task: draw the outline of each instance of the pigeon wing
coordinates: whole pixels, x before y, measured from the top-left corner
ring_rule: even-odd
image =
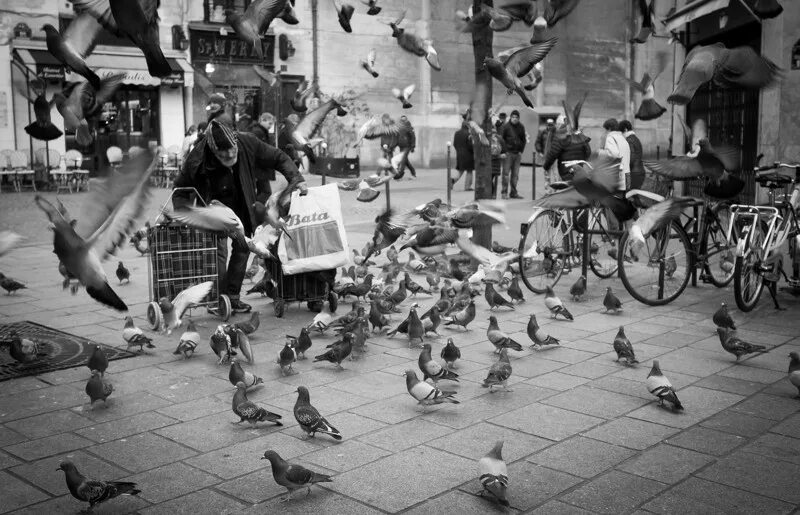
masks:
[[[735,172],[739,171],[741,167],[741,152],[734,146],[722,144],[712,146],[709,144],[706,148],[707,151],[721,162],[724,169],[728,171]]]
[[[317,410],[312,405],[303,405],[297,407],[294,411],[295,416],[300,424],[309,427],[315,427],[321,418],[321,416]]]
[[[290,465],[286,470],[285,476],[288,481],[296,485],[303,485],[311,483],[314,477],[314,472],[299,465]]]
[[[88,13],[93,17],[108,31],[118,36],[122,35],[111,11],[109,0],[71,0],[75,12],[80,14],[84,13]]]
[[[673,220],[680,216],[682,211],[691,201],[690,199],[678,198],[673,197],[655,204],[642,213],[634,224],[642,229],[642,234],[646,237],[655,231],[667,225]]]
[[[706,46],[699,46],[691,50],[687,55],[676,86],[672,94],[668,97],[668,101],[674,103],[685,104],[689,102],[698,88],[703,84],[709,81],[713,78],[718,61],[726,50],[722,43]]]
[[[358,140],[365,139],[374,139],[386,135],[395,135],[399,134],[399,126],[396,122],[392,121],[388,123],[384,123],[381,117],[375,115],[362,125],[358,134]]]
[[[286,0],[255,0],[249,5],[244,14],[245,18],[252,20],[258,29],[258,34],[263,35],[267,30],[270,24],[280,13],[283,9]]]
[[[779,78],[781,70],[775,63],[761,56],[752,48],[748,46],[743,46],[727,50],[714,76],[715,81],[725,86],[732,87],[760,88],[770,86]]]
[[[77,490],[78,497],[89,502],[95,502],[105,496],[110,486],[104,481],[94,480],[84,478],[82,482],[78,485]]]
[[[563,190],[552,193],[544,196],[534,202],[534,207],[549,208],[556,208],[565,209],[581,207],[586,207],[590,204],[587,198],[578,192],[573,185]]]
[[[657,174],[674,179],[682,179],[699,177],[703,175],[703,169],[700,163],[696,159],[684,156],[679,156],[669,160],[655,161],[643,161],[643,165],[648,169]]]
[[[523,77],[529,73],[533,68],[535,64],[543,60],[553,48],[557,41],[555,37],[544,41],[535,43],[532,45],[526,46],[512,54],[505,63],[505,67],[512,76]]]
[[[190,287],[185,289],[176,295],[172,302],[177,319],[180,320],[185,312],[188,308],[200,303],[211,291],[213,285],[213,281],[208,281]]]
[[[257,405],[251,401],[247,400],[237,405],[237,412],[241,417],[246,419],[256,417],[260,409]]]
[[[77,16],[69,25],[62,36],[82,58],[86,58],[94,49],[96,42],[96,37],[101,29],[100,24],[95,17],[88,13],[82,13]]]
[[[406,99],[408,101],[415,90],[415,84],[411,84],[404,88],[404,89],[402,93],[402,97]]]

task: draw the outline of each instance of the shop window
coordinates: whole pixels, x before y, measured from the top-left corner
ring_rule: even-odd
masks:
[[[244,12],[250,4],[252,0],[205,0],[204,5],[205,22],[216,23],[225,23],[225,10],[232,10],[240,12]]]

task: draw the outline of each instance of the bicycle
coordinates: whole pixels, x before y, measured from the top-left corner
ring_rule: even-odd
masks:
[[[684,213],[669,226],[649,235],[641,249],[637,248],[626,230],[620,240],[621,251],[618,261],[621,281],[631,296],[643,303],[652,306],[668,304],[680,296],[688,285],[690,278],[696,286],[699,269],[701,281],[725,288],[734,278],[734,251],[738,233],[729,231],[730,210],[726,202],[713,202],[706,197],[702,199],[694,199],[690,205],[691,213]],[[655,202],[663,201],[665,197],[645,191],[633,190],[626,195],[633,200],[643,197]],[[646,255],[648,259],[641,259],[640,254]]]
[[[798,220],[797,209],[800,203],[800,165],[776,162],[770,165],[755,168],[757,184],[768,191],[768,205],[731,205],[733,216],[730,222],[731,228],[741,225],[743,234],[737,245],[734,275],[734,293],[737,306],[742,311],[751,311],[757,304],[766,284],[777,310],[782,309],[777,299],[777,284],[782,276],[794,290],[800,287],[800,224]],[[792,279],[787,276],[783,267],[783,247],[787,242],[793,263]],[[796,175],[792,177],[777,172],[781,168],[794,169]],[[786,188],[794,183],[789,201],[786,200]],[[784,188],[783,198],[776,201],[776,192]]]

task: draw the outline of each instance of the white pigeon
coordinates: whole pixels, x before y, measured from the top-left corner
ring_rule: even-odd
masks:
[[[683,410],[683,407],[679,400],[673,387],[669,380],[663,374],[660,369],[659,360],[653,360],[652,368],[646,380],[646,384],[648,391],[659,399],[659,405],[663,406],[664,401],[670,402],[673,406],[673,410]]]
[[[158,302],[164,318],[161,330],[169,334],[175,329],[181,325],[184,313],[191,307],[195,306],[204,300],[210,293],[213,286],[213,281],[207,281],[187,288],[176,295],[176,297],[171,301],[166,297],[162,297]]]
[[[156,348],[152,343],[152,339],[145,335],[141,328],[137,327],[130,316],[126,316],[122,336],[128,347],[139,345],[141,353],[143,346],[147,346],[149,348]]]
[[[233,210],[218,200],[213,200],[206,206],[189,206],[185,207],[165,213],[166,217],[188,226],[199,229],[216,232],[223,232],[235,239],[243,240],[245,236],[243,223]]]
[[[193,354],[200,341],[200,336],[196,328],[193,320],[189,320],[187,328],[182,335],[176,350],[172,353],[177,355],[182,353],[187,359]]]
[[[393,96],[402,102],[402,107],[405,109],[413,107],[413,106],[410,102],[410,96],[414,93],[415,89],[415,84],[412,84],[405,87],[402,91],[398,88],[392,88],[392,92]]]
[[[504,506],[510,506],[507,498],[508,476],[507,466],[502,457],[503,440],[497,442],[493,448],[483,457],[479,461],[479,465],[480,481],[483,486],[481,497],[485,493],[498,503]]]
[[[556,296],[552,288],[548,285],[546,288],[546,292],[544,301],[546,306],[551,313],[552,317],[557,318],[559,314],[563,316],[568,320],[573,320],[573,316],[563,304],[560,298]]]
[[[410,395],[418,401],[418,403],[425,406],[447,402],[459,405],[459,401],[451,397],[456,393],[451,391],[442,391],[428,383],[419,380],[414,371],[409,369],[405,371],[406,383],[407,389]]]

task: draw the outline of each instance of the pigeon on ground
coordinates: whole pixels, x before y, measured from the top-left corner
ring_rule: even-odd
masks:
[[[307,433],[309,437],[313,438],[316,432],[326,434],[337,440],[342,440],[341,433],[326,420],[310,402],[310,395],[308,389],[304,386],[299,386],[297,389],[298,396],[294,408],[294,415],[301,428]]]
[[[613,348],[617,355],[617,359],[615,361],[619,362],[620,359],[624,359],[626,365],[632,365],[638,363],[631,343],[626,336],[624,330],[624,326],[620,326],[617,334],[613,342]]]
[[[502,457],[503,440],[496,443],[492,450],[479,460],[479,465],[480,481],[483,487],[480,493],[482,497],[488,495],[489,498],[506,507],[510,506],[509,501],[507,499],[508,475],[507,467]]]
[[[139,346],[139,352],[142,352],[145,345],[148,348],[155,348],[151,338],[147,337],[141,329],[135,325],[131,316],[125,316],[125,323],[122,334],[123,339],[126,343],[128,348],[135,346]]]
[[[229,380],[234,387],[241,382],[249,389],[264,383],[263,379],[248,371],[244,370],[234,357],[230,360],[231,364],[229,371]]]
[[[487,336],[489,340],[495,347],[495,353],[499,353],[503,348],[511,349],[517,351],[522,351],[523,349],[521,345],[499,329],[498,323],[495,316],[489,316],[489,325],[487,329]]]
[[[728,311],[727,305],[725,302],[721,302],[720,308],[716,311],[712,317],[712,319],[716,326],[733,330],[737,330],[734,322]]]
[[[116,270],[116,275],[118,279],[120,284],[122,284],[123,280],[129,283],[130,281],[130,272],[124,265],[122,261],[120,261]]]
[[[9,353],[12,358],[18,362],[23,363],[30,363],[35,361],[38,359],[47,355],[36,341],[25,338],[21,338],[13,329],[11,332],[10,348]]]
[[[432,346],[426,342],[423,346],[418,359],[418,365],[423,374],[423,380],[432,379],[434,384],[441,380],[448,380],[458,382],[458,374],[455,373],[446,368],[442,367],[439,363],[432,358],[431,353]]]
[[[249,294],[253,293],[259,293],[263,296],[274,298],[276,285],[269,276],[265,274],[258,283],[257,283],[245,293]]]
[[[330,476],[314,472],[299,465],[291,464],[285,461],[273,450],[267,450],[264,454],[263,458],[269,460],[271,465],[274,479],[277,484],[286,488],[288,492],[288,496],[281,501],[287,501],[291,500],[294,491],[306,488],[309,495],[310,493],[310,486],[316,483],[327,482],[333,481]]]
[[[449,391],[443,391],[432,385],[426,382],[419,380],[414,371],[409,369],[405,371],[406,384],[409,394],[417,400],[419,404],[424,406],[443,403],[447,402],[455,404],[461,403],[452,397],[457,392]]]
[[[538,324],[535,314],[531,314],[527,326],[527,333],[529,337],[533,342],[530,348],[538,349],[543,347],[547,347],[555,345],[559,345],[559,340],[543,332]]]
[[[744,341],[737,337],[734,330],[723,327],[717,327],[717,332],[723,348],[728,352],[736,356],[736,361],[738,362],[741,356],[753,353],[763,353],[768,352],[766,346],[753,344]]]
[[[615,313],[619,313],[622,309],[622,303],[616,296],[613,292],[611,287],[607,287],[606,294],[603,301],[603,304],[606,310],[605,313],[612,311]]]
[[[279,421],[282,417],[278,414],[272,413],[248,400],[246,393],[247,386],[241,382],[236,384],[236,392],[233,397],[232,402],[232,411],[241,419],[237,422],[232,422],[232,424],[239,424],[246,421],[253,425],[257,423],[266,421],[273,422],[278,426],[284,425]]]
[[[570,290],[570,294],[573,301],[580,301],[583,296],[585,295],[587,287],[587,280],[585,276],[580,276],[575,283],[571,286]]]
[[[677,262],[675,258],[674,253],[671,253],[668,257],[665,262],[665,274],[668,279],[672,279],[674,274],[677,270]]]
[[[90,399],[90,405],[94,406],[95,401],[102,400],[105,406],[108,397],[113,391],[113,385],[100,377],[101,373],[96,370],[92,370],[91,373],[92,374],[85,387],[85,391]]]
[[[93,17],[87,14],[81,14],[74,18],[62,35],[52,24],[46,24],[40,29],[45,32],[47,49],[52,56],[69,68],[87,79],[94,88],[100,89],[100,80],[97,74],[90,69],[85,60],[95,47],[95,39],[101,27]]]
[[[314,362],[323,361],[327,361],[331,363],[335,363],[339,369],[343,369],[340,363],[352,353],[353,333],[344,333],[342,336],[342,340],[335,342],[328,351],[323,354],[319,355],[314,358]]]
[[[232,349],[231,340],[223,325],[218,325],[215,331],[210,337],[210,342],[209,342],[213,352],[218,356],[218,365],[222,364],[226,359],[230,360],[232,356],[238,355],[236,351]]]
[[[379,73],[374,69],[376,57],[376,52],[374,48],[369,51],[366,60],[360,60],[360,66],[369,73],[375,78],[379,77]]]
[[[411,306],[408,319],[408,328],[407,332],[409,340],[409,346],[418,339],[420,343],[423,343],[423,338],[425,331],[424,326],[416,311],[416,306]]]
[[[310,336],[309,331],[306,327],[302,327],[299,335],[297,338],[297,343],[295,347],[295,350],[298,356],[298,359],[306,359],[305,352],[311,347],[312,343]]]
[[[406,12],[404,10],[399,18],[393,22],[388,23],[392,30],[392,37],[397,39],[398,45],[404,50],[420,57],[424,57],[432,68],[438,71],[442,69],[438,58],[438,54],[433,46],[432,41],[424,39],[412,32],[399,27],[405,17]]]
[[[437,330],[441,322],[441,318],[440,313],[437,306],[435,305],[429,309],[428,313],[429,313],[428,317],[421,319],[423,326],[423,330],[424,334],[431,332],[435,333],[438,337],[439,334]]]
[[[343,30],[348,33],[352,33],[351,20],[354,13],[355,9],[351,4],[347,3],[340,3],[338,6],[335,0],[333,2],[335,8],[337,12],[338,18],[339,23]]]
[[[0,274],[0,287],[6,290],[8,295],[20,289],[26,289],[26,286],[20,282],[14,279],[8,277],[1,273]]]
[[[475,302],[470,299],[468,305],[459,311],[452,314],[450,318],[445,321],[445,325],[457,325],[461,326],[467,331],[467,325],[474,320],[476,315]]]
[[[138,495],[141,491],[136,488],[136,483],[131,482],[109,481],[96,480],[88,478],[82,475],[71,461],[62,461],[57,470],[63,470],[65,473],[66,484],[72,496],[80,501],[89,502],[89,511],[97,504],[121,495]]]
[[[800,398],[800,354],[797,352],[792,352],[789,354],[790,362],[788,370],[788,374],[790,382],[798,389],[798,394],[795,398]]]
[[[493,387],[498,386],[502,386],[505,391],[513,391],[508,388],[507,383],[508,378],[511,376],[512,368],[507,354],[508,352],[507,348],[501,348],[498,360],[491,366],[487,376],[482,385],[483,387],[487,387],[490,389],[490,393],[493,393]]]
[[[87,366],[91,371],[96,370],[100,372],[101,376],[104,376],[104,373],[108,367],[108,360],[106,355],[101,348],[100,345],[94,344],[94,349],[88,360]]]
[[[427,290],[421,285],[412,280],[409,275],[408,272],[404,272],[404,285],[406,290],[410,292],[414,296],[421,292],[429,295],[432,293],[428,290]]]
[[[162,332],[169,334],[175,329],[181,325],[183,316],[188,309],[197,305],[203,301],[210,293],[213,285],[213,281],[207,281],[185,289],[176,295],[176,297],[171,301],[166,297],[160,298],[158,302],[163,316]]]
[[[484,295],[487,302],[490,307],[490,310],[496,307],[500,306],[509,307],[513,310],[515,309],[513,303],[507,299],[506,299],[494,289],[494,287],[491,282],[487,282],[486,285]]]
[[[297,341],[293,336],[287,335],[285,344],[279,354],[277,362],[281,368],[283,375],[292,374],[296,373],[292,370],[292,365],[297,359],[297,354],[294,345],[296,345]]]
[[[440,355],[445,362],[446,368],[450,369],[455,368],[455,362],[461,358],[461,353],[460,349],[456,346],[452,338],[447,338],[447,344],[443,348]]]
[[[177,347],[173,354],[178,355],[183,354],[185,359],[187,359],[193,355],[200,341],[200,336],[193,320],[189,320],[188,323],[187,328],[181,336]]]
[[[546,286],[546,292],[544,301],[546,306],[550,312],[552,317],[557,319],[560,314],[567,320],[574,320],[573,316],[563,304],[559,297],[556,296],[551,286]]]
[[[279,18],[288,24],[293,25],[298,23],[293,7],[294,3],[289,0],[257,0],[250,3],[244,13],[240,13],[233,10],[226,11],[226,21],[234,30],[240,39],[251,44],[259,58],[259,62],[264,60],[264,54],[261,36],[265,34],[274,19]]]
[[[659,406],[664,406],[664,401],[671,403],[674,410],[682,410],[684,409],[678,398],[674,389],[669,380],[665,377],[661,371],[658,360],[654,360],[651,370],[647,377],[646,384],[648,391],[659,399]]]
[[[371,302],[371,306],[368,319],[372,327],[373,332],[377,328],[381,330],[389,325],[389,320],[381,311],[378,300],[373,299]]]
[[[521,303],[525,301],[524,296],[519,284],[519,278],[516,274],[511,278],[511,282],[507,290],[509,297],[514,301]]]
[[[245,321],[234,323],[233,327],[240,329],[244,334],[249,335],[256,331],[260,325],[260,313],[256,311],[251,314],[249,321]]]

